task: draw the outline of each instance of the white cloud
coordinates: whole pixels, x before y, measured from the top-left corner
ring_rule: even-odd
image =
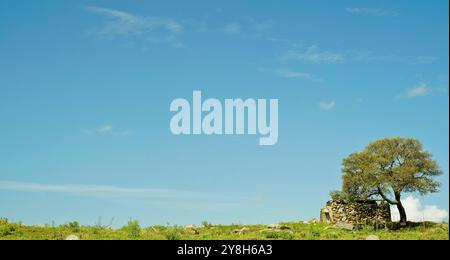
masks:
[[[84,130],[83,131],[85,134],[92,135],[96,134],[101,135],[106,135],[118,137],[126,137],[135,134],[135,131],[130,129],[122,130],[116,130],[112,125],[108,124],[107,124],[94,129]]]
[[[291,50],[289,51],[281,57],[281,60],[286,61],[292,60],[318,64],[326,64],[339,63],[345,61],[345,55],[339,53],[328,51],[321,51],[318,47],[313,45],[303,50]]]
[[[213,34],[211,35],[227,34],[227,35],[244,39],[255,39],[259,38],[275,40],[280,40],[272,37],[270,32],[274,25],[274,22],[270,20],[257,20],[251,17],[246,17],[236,18],[235,20],[231,20],[217,23],[208,19],[199,19],[191,18],[183,20],[184,30],[185,30],[191,33],[200,34]]]
[[[103,134],[111,132],[113,129],[114,128],[110,125],[107,125],[103,126],[97,129],[96,130],[97,133]]]
[[[366,15],[373,16],[396,16],[399,14],[398,13],[393,11],[380,8],[362,7],[350,7],[345,9],[348,12],[354,14]]]
[[[348,60],[352,62],[368,63],[373,64],[398,63],[410,65],[422,65],[431,64],[437,61],[438,58],[431,56],[404,56],[396,54],[385,54],[375,53],[371,51],[357,50],[351,50],[346,52],[346,57],[348,57]]]
[[[211,211],[218,212],[235,211],[243,207],[255,206],[255,199],[248,197],[241,197],[221,195],[213,193],[204,193],[196,191],[192,191],[173,189],[143,188],[127,188],[115,186],[101,185],[85,185],[63,184],[49,184],[20,182],[0,181],[0,191],[8,191],[34,193],[51,193],[110,200],[116,202],[139,203],[140,207],[150,205],[153,207],[170,208],[174,209]]]
[[[106,22],[95,32],[99,34],[111,36],[141,36],[146,37],[153,42],[175,42],[176,45],[175,35],[181,31],[182,31],[182,26],[178,22],[171,18],[148,16],[141,16],[127,12],[95,6],[90,6],[86,9],[92,13],[101,15],[107,18]]]
[[[245,17],[242,19],[237,20],[239,21],[234,21],[226,23],[218,28],[209,28],[205,22],[201,23],[201,31],[212,32],[220,32],[238,36],[245,38],[255,38],[264,37],[266,38],[270,36],[269,31],[273,26],[273,22],[269,20],[267,21],[260,21],[255,19],[251,17]]]
[[[291,78],[308,79],[312,79],[313,77],[311,74],[302,72],[294,71],[287,69],[278,69],[274,72],[279,76],[285,78]]]
[[[409,98],[413,98],[422,96],[426,96],[430,94],[431,94],[432,90],[431,87],[430,89],[426,83],[422,83],[417,86],[413,88],[407,90],[406,96]]]
[[[422,205],[419,199],[412,196],[409,196],[402,201],[405,208],[407,215],[409,221],[418,222],[424,221],[439,222],[445,221],[448,217],[448,211],[443,209],[439,209],[436,205]],[[391,206],[392,220],[397,221],[400,219],[399,214],[397,209],[394,205],[392,208]]]
[[[334,109],[336,105],[336,102],[334,101],[323,101],[319,103],[319,107],[323,110],[328,111],[330,111]]]
[[[148,198],[161,199],[176,198],[221,199],[239,199],[237,198],[190,191],[171,189],[139,188],[128,188],[104,185],[85,185],[63,184],[48,184],[36,183],[20,182],[0,181],[0,190],[27,192],[65,193],[66,194],[76,195],[92,197],[115,198],[150,199]]]
[[[176,192],[170,190],[148,189],[137,189],[123,188],[112,186],[79,185],[57,184],[46,184],[34,183],[16,182],[12,182],[0,181],[0,190],[22,191],[29,192],[42,192],[65,193],[82,195],[101,196],[134,196],[153,197],[168,196]]]

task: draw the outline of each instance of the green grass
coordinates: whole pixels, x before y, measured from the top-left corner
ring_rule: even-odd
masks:
[[[396,230],[383,229],[377,230],[369,226],[357,231],[347,231],[333,228],[329,225],[298,222],[281,223],[291,229],[280,231],[269,230],[263,225],[250,225],[246,226],[240,225],[214,225],[210,224],[199,227],[194,230],[176,226],[155,226],[142,229],[137,221],[130,220],[127,226],[117,229],[98,226],[97,227],[81,226],[76,222],[54,227],[48,226],[28,226],[17,223],[11,223],[4,219],[0,223],[0,240],[63,240],[70,235],[75,235],[84,240],[362,240],[372,234],[383,240],[449,240],[449,227],[448,223],[435,224],[431,223],[425,223],[413,227]],[[245,227],[247,229],[240,234],[235,232]]]

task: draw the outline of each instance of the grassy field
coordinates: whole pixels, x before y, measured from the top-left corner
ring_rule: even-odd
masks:
[[[98,226],[90,227],[81,226],[74,222],[55,227],[45,226],[26,226],[19,223],[11,223],[4,219],[0,223],[0,240],[63,240],[72,234],[82,240],[363,240],[370,235],[374,235],[383,240],[449,240],[449,223],[434,224],[430,223],[421,224],[415,227],[393,230],[384,229],[376,230],[372,227],[368,227],[355,231],[350,231],[338,229],[332,226],[316,223],[294,222],[280,223],[285,230],[272,230],[262,225],[251,225],[247,226],[237,225],[213,225],[205,223],[202,227],[155,226],[142,229],[137,221],[130,221],[127,226],[117,229]]]

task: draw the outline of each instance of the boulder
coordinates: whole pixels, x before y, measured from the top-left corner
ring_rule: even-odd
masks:
[[[65,240],[71,241],[80,240],[80,238],[76,235],[72,235],[74,234],[67,236]]]
[[[279,224],[270,224],[272,225],[268,225],[267,228],[267,229],[272,230],[289,230],[292,228]]]
[[[374,241],[380,240],[380,238],[374,235],[371,235],[367,236],[365,240],[369,240]]]
[[[189,225],[185,227],[185,230],[190,233],[196,235],[200,234],[200,232],[198,228],[194,225]]]
[[[339,222],[334,225],[335,227],[340,229],[352,231],[355,230],[355,226],[352,224],[344,222]]]
[[[245,227],[241,228],[243,229],[237,229],[233,231],[233,233],[237,234],[241,235],[240,234],[250,231],[250,229]]]

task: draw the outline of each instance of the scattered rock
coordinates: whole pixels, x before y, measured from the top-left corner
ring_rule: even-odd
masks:
[[[241,228],[243,229],[237,229],[233,231],[233,233],[237,234],[241,235],[240,234],[250,231],[250,229],[245,227]]]
[[[74,234],[67,236],[65,240],[72,240],[70,241],[80,240],[80,238],[76,235],[72,235]]]
[[[289,230],[292,228],[283,225],[277,224],[270,224],[272,225],[268,225],[267,228],[267,229],[272,230]]]
[[[196,235],[200,234],[200,232],[198,228],[194,225],[189,225],[185,227],[185,230],[190,233]]]
[[[350,231],[355,230],[355,226],[352,224],[343,222],[339,222],[334,225],[337,228],[345,230],[349,230]]]
[[[369,240],[374,241],[380,240],[380,238],[374,235],[371,235],[367,236],[365,240]]]

